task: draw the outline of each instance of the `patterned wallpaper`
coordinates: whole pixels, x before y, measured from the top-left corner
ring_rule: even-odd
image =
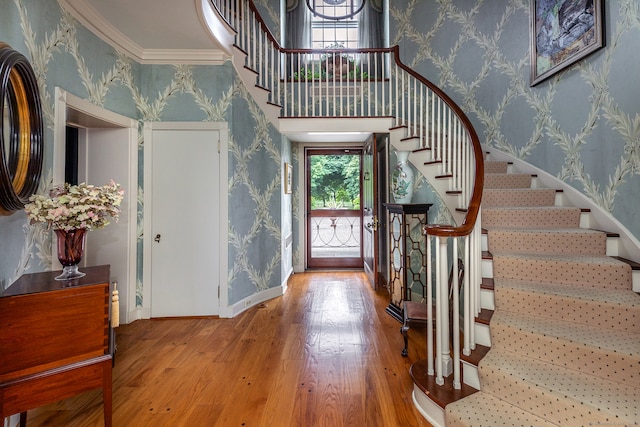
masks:
[[[640,81],[636,78],[640,67],[640,5],[637,0],[605,1],[606,47],[535,87],[529,87],[529,1],[399,0],[390,2],[391,43],[400,45],[402,59],[445,90],[466,110],[485,143],[530,162],[576,187],[613,215],[636,235],[640,237],[640,172]],[[62,12],[54,0],[0,0],[0,38],[32,60],[41,85],[46,122],[46,152],[44,180],[50,177],[53,112],[52,90],[57,85],[100,106],[139,120],[227,120],[230,124],[230,205],[229,284],[232,303],[259,290],[280,285],[280,252],[263,248],[279,247],[282,232],[279,218],[284,214],[280,183],[282,154],[288,147],[243,91],[230,64],[212,67],[138,65],[112,49]],[[47,236],[36,235],[28,226],[22,213],[0,218],[0,237],[4,250],[0,262],[0,287],[5,287],[25,271],[40,271],[48,267]],[[256,0],[274,34],[279,34],[279,0]],[[296,149],[292,151],[293,163],[297,167]],[[294,230],[299,219],[293,211]]]
[[[58,86],[97,105],[140,121],[140,130],[144,121],[226,121],[230,124],[229,153],[229,287],[230,305],[249,295],[281,284],[280,266],[281,262],[279,248],[281,236],[281,153],[283,146],[280,135],[268,122],[243,89],[230,62],[219,66],[149,65],[137,64],[105,44],[63,11],[55,0],[0,0],[0,38],[31,60],[40,85],[46,126],[45,144],[46,150],[42,190],[51,182],[53,131],[53,89]],[[0,238],[4,253],[0,260],[0,289],[5,288],[23,273],[47,270],[51,267],[50,235],[28,226],[25,215],[21,212],[8,217],[0,217]],[[142,218],[140,214],[139,220],[138,271],[142,272]],[[142,305],[142,278],[139,272],[137,287],[137,306]],[[140,165],[138,199],[142,208],[142,169]],[[139,134],[140,161],[142,165],[144,143],[141,130]]]
[[[636,236],[640,237],[640,93],[640,57],[637,53],[640,43],[640,3],[636,0],[605,1],[606,47],[535,87],[529,87],[529,0],[482,1],[450,0],[399,0],[390,2],[392,44],[400,44],[401,59],[444,89],[467,112],[484,143],[522,159],[556,176],[579,190],[612,214]]]
[[[636,236],[640,238],[640,91],[640,54],[640,2],[636,0],[604,0],[605,47],[533,88],[529,84],[529,0],[386,0],[389,6],[391,45],[399,45],[402,60],[445,90],[467,113],[484,143],[533,164],[573,186],[614,216]],[[279,35],[279,0],[254,0],[273,33]]]

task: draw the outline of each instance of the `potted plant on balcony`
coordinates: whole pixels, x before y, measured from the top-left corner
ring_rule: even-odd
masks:
[[[356,81],[360,79],[367,79],[370,75],[366,72],[361,70],[352,56],[340,51],[336,51],[321,55],[317,63],[313,63],[306,67],[301,67],[298,71],[293,73],[293,81],[315,81],[331,80]],[[332,49],[345,48],[342,45],[330,45],[326,49]]]

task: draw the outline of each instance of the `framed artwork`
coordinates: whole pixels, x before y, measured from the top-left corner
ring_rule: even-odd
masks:
[[[292,193],[293,183],[293,168],[291,164],[289,163],[285,163],[284,166],[284,193],[286,194],[290,194]]]
[[[530,29],[531,87],[537,84],[604,46],[603,17],[603,0],[530,0],[531,17]]]

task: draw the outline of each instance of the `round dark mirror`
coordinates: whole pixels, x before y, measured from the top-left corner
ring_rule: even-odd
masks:
[[[25,57],[5,43],[0,42],[0,109],[2,116],[0,134],[0,214],[7,215],[22,209],[29,198],[37,189],[41,173],[43,160],[43,119],[38,86],[33,69]]]

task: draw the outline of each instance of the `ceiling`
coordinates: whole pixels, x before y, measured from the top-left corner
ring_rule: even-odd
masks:
[[[167,64],[185,63],[190,64],[210,64],[221,63],[225,58],[225,53],[205,26],[200,7],[202,0],[58,0],[61,6],[69,12],[85,26],[110,45],[126,53],[140,63]]]
[[[220,64],[225,60],[227,55],[206,27],[201,11],[201,2],[209,0],[58,0],[61,6],[70,13],[81,23],[104,41],[119,50],[124,52],[138,62],[144,64]],[[357,143],[365,141],[371,132],[352,132],[359,129],[341,129],[337,132],[326,132],[327,129],[336,129],[335,125],[328,127],[317,120],[317,129],[309,129],[304,130],[284,131],[292,140],[302,142]]]

